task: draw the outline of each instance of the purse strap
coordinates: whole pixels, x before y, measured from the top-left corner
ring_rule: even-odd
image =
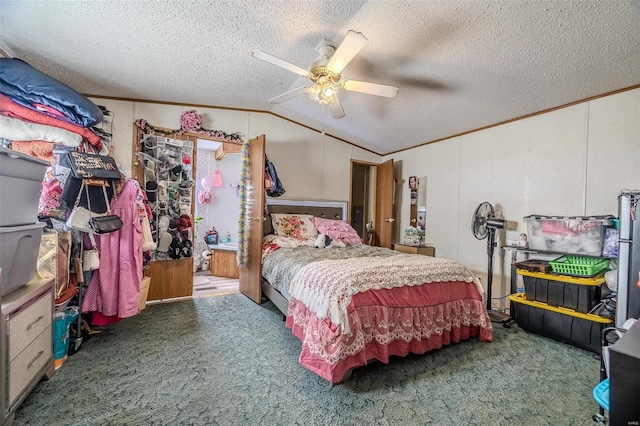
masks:
[[[111,215],[110,204],[107,193],[106,189],[106,185],[102,185],[102,189],[107,209],[107,214],[110,215]],[[114,191],[115,193],[115,190]],[[115,197],[115,194],[114,195]]]
[[[110,204],[106,190],[106,184],[102,184],[104,185],[99,185],[101,186],[107,209],[107,214],[111,216]],[[88,191],[88,185],[86,185],[83,179],[82,186],[84,187],[87,198],[88,209],[91,213],[92,212],[91,208],[89,192]],[[79,194],[77,199],[76,200],[74,207],[77,207],[80,200],[81,191],[79,191]]]
[[[90,198],[88,190],[88,186],[85,184],[84,179],[82,185],[85,189],[86,196],[87,198],[88,210],[92,213],[90,202]]]
[[[92,250],[97,250],[97,247],[95,239],[92,233],[88,233],[88,236],[92,245]]]
[[[82,182],[80,190],[79,189],[78,194],[74,203],[74,208],[78,207],[80,202],[83,190],[83,188],[87,188],[86,187],[84,180],[82,180]],[[87,192],[87,198],[88,196],[88,190]]]

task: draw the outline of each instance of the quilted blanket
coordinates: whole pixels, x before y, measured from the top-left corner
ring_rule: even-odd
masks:
[[[354,295],[369,290],[391,289],[399,287],[421,285],[425,283],[459,281],[480,285],[479,280],[463,265],[448,259],[436,258],[425,256],[402,254],[397,256],[356,258],[318,261],[307,264],[298,271],[291,282],[289,291],[292,299],[300,301],[319,318],[328,318],[345,333],[350,333],[347,309]]]

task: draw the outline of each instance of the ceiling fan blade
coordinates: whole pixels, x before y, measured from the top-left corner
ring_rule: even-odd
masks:
[[[362,48],[367,42],[367,40],[362,33],[357,32],[350,30],[345,38],[334,53],[327,64],[328,69],[337,74],[341,73],[342,71]]]
[[[344,117],[345,115],[344,111],[341,105],[339,98],[336,95],[333,102],[331,103],[329,107],[331,114],[334,119],[339,119]]]
[[[302,76],[308,77],[309,71],[290,63],[272,55],[263,51],[259,50],[252,51],[252,56],[258,58],[288,70]]]
[[[277,104],[285,101],[302,94],[306,93],[311,86],[304,86],[288,91],[282,94],[268,100],[271,104]]]
[[[379,84],[360,81],[350,80],[345,80],[340,83],[341,87],[346,90],[359,92],[369,94],[391,98],[398,94],[399,89],[395,86],[383,85]]]

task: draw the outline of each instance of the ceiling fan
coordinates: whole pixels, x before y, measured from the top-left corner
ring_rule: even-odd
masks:
[[[308,70],[304,69],[265,52],[260,50],[253,51],[251,55],[310,79],[313,85],[306,85],[286,92],[269,100],[270,103],[277,104],[307,92],[312,100],[328,105],[333,118],[337,119],[342,118],[345,114],[337,94],[341,89],[391,98],[398,94],[398,87],[354,80],[341,80],[341,72],[366,44],[367,40],[361,33],[350,30],[344,40],[337,47],[333,41],[323,40],[316,49],[321,57],[313,62]]]

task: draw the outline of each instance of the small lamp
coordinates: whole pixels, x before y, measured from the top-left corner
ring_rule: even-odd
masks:
[[[222,187],[222,179],[220,171],[217,169],[216,169],[213,174],[212,185],[214,187]]]

